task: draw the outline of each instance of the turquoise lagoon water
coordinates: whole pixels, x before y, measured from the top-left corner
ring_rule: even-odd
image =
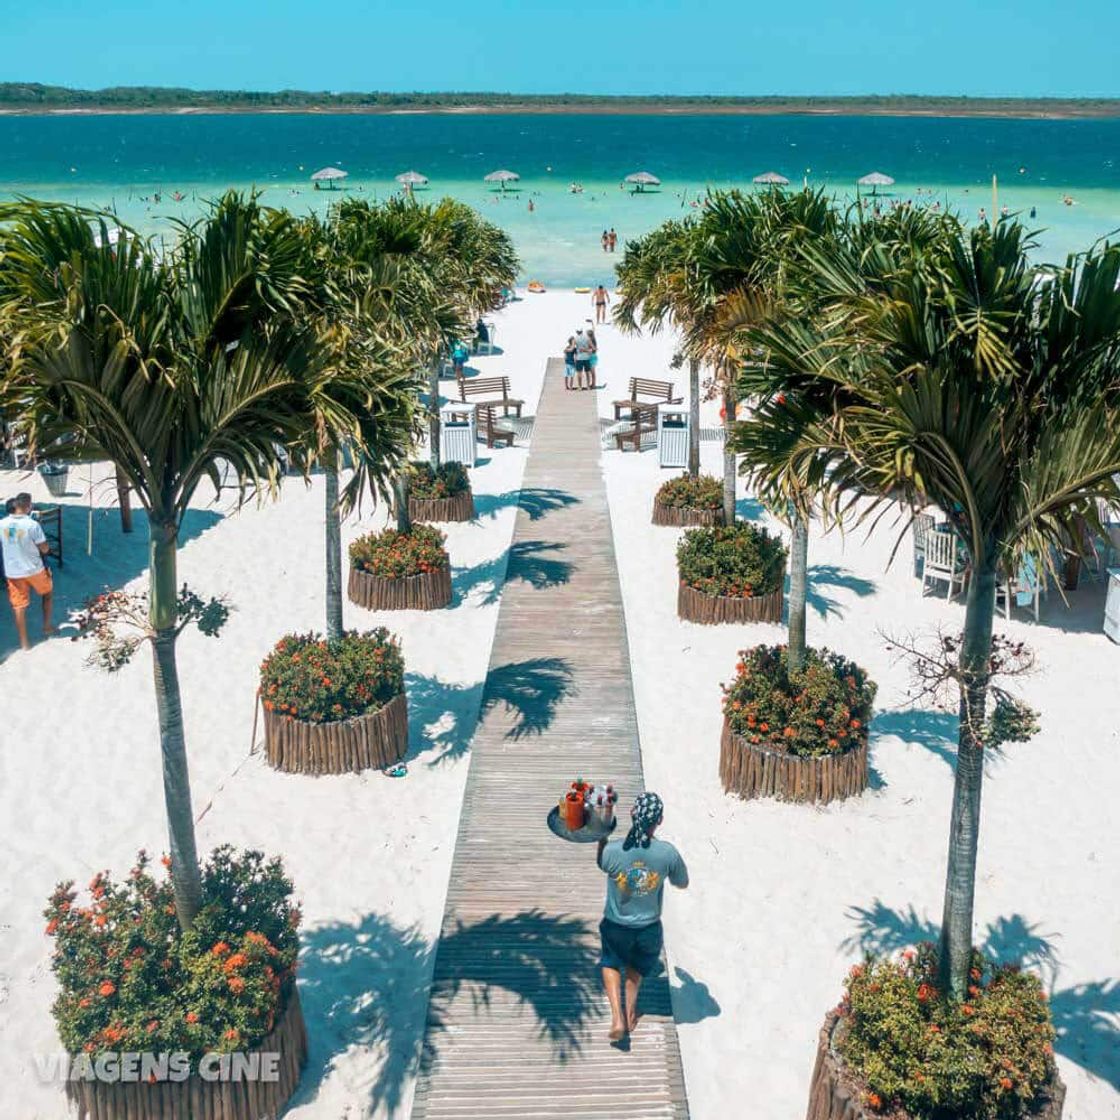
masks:
[[[600,250],[600,232],[613,225],[622,240],[692,210],[691,203],[708,187],[748,186],[753,175],[771,169],[825,188],[841,197],[853,194],[855,178],[877,168],[896,178],[891,196],[919,201],[932,196],[974,219],[981,205],[992,213],[991,175],[999,176],[999,203],[1023,214],[1036,207],[1040,259],[1057,260],[1120,227],[1120,120],[1073,121],[863,117],[402,114],[387,115],[212,115],[0,116],[0,198],[24,195],[114,208],[121,220],[149,233],[173,236],[173,219],[196,216],[205,200],[230,187],[263,189],[265,202],[299,211],[322,208],[339,193],[313,191],[308,176],[328,164],[348,170],[347,191],[383,198],[397,188],[392,176],[406,169],[418,169],[433,181],[426,198],[448,193],[475,206],[511,232],[523,260],[523,276],[559,287],[610,281],[612,260]],[[647,168],[664,181],[660,191],[634,195],[618,186],[625,174]],[[481,178],[499,166],[520,172],[519,190],[495,194]],[[571,182],[583,183],[583,194],[568,193]]]

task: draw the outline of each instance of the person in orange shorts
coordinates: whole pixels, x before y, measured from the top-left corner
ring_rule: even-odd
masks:
[[[10,603],[12,607],[21,648],[25,650],[30,648],[26,622],[26,614],[33,590],[41,597],[44,635],[54,633],[51,620],[53,580],[42,559],[50,549],[41,525],[30,515],[32,504],[30,493],[22,493],[10,502],[8,514],[0,520],[0,544]]]

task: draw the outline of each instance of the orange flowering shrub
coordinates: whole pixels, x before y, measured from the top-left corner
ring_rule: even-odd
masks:
[[[1010,966],[998,966],[975,951],[966,1001],[943,999],[937,989],[937,962],[934,947],[927,943],[894,959],[869,959],[851,970],[840,1009],[841,1018],[834,1041],[852,1076],[864,1087],[864,1102],[870,1110],[890,1114],[900,1108],[916,1120],[1016,1120],[1027,1117],[1054,1072],[1052,1019],[1039,978]]]
[[[340,638],[329,641],[314,633],[283,636],[261,665],[260,687],[262,702],[267,710],[313,723],[333,722],[378,711],[404,689],[404,664],[398,639],[382,626],[367,632],[348,631]]]
[[[279,862],[254,851],[238,853],[228,846],[216,848],[202,870],[203,904],[189,933],[183,934],[177,921],[170,877],[155,878],[143,851],[127,879],[118,883],[99,871],[81,900],[71,881],[58,884],[46,910],[47,932],[55,941],[52,965],[60,990],[52,1008],[63,1044],[70,1053],[113,1051],[185,1051],[197,1057],[206,1052],[251,1048],[263,1041],[284,1007],[294,984],[298,942],[299,910],[291,902],[292,887]]]
[[[450,498],[470,490],[470,482],[466,467],[462,464],[454,461],[441,463],[438,468],[433,468],[427,460],[410,463],[410,495],[415,498],[425,500]]]
[[[694,478],[686,474],[668,480],[659,487],[656,497],[659,504],[669,507],[679,507],[698,510],[722,511],[723,493],[722,481],[712,476],[701,474]]]
[[[698,527],[687,531],[679,542],[677,552],[678,571],[681,582],[707,595],[746,598],[771,594],[782,586],[785,571],[786,551],[781,539],[745,521],[729,526]]]
[[[845,753],[866,742],[877,687],[857,664],[825,649],[807,648],[802,671],[794,673],[789,669],[787,646],[760,646],[740,652],[733,682],[724,686],[723,711],[733,731],[749,742],[800,757],[821,757]]]
[[[364,536],[351,543],[349,553],[352,566],[361,571],[388,579],[404,578],[420,574],[441,571],[449,567],[449,557],[444,547],[446,536],[434,526],[423,524],[414,524],[410,533],[405,534],[392,529]]]

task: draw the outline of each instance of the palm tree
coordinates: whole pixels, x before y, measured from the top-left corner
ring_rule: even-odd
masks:
[[[763,398],[754,421],[740,430],[737,441],[752,474],[766,482],[794,476],[806,490],[819,493],[830,515],[869,518],[898,503],[912,510],[931,504],[939,506],[968,557],[971,569],[961,648],[954,672],[959,684],[960,724],[940,949],[941,989],[959,999],[967,990],[985,745],[999,744],[998,727],[987,714],[996,582],[1001,573],[1014,572],[1023,554],[1049,565],[1050,547],[1079,539],[1078,518],[1096,522],[1096,499],[1120,500],[1115,474],[1120,470],[1120,249],[1106,246],[1069,260],[1064,267],[1035,271],[1027,261],[1032,242],[1021,226],[1008,220],[966,231],[953,219],[938,219],[935,235],[875,240],[875,229],[861,227],[842,243],[803,249],[829,299],[812,324],[772,320],[750,333],[759,358],[745,365],[739,387]]]
[[[696,230],[696,223],[686,218],[682,221],[670,220],[640,238],[628,240],[622,260],[617,264],[617,300],[613,314],[614,322],[626,333],[636,333],[644,328],[655,334],[670,325],[687,330],[701,311],[696,301],[699,293],[691,246]],[[700,466],[700,359],[683,351],[677,357],[688,364],[690,407],[688,473],[692,478],[698,477]]]
[[[520,265],[509,235],[465,204],[446,197],[433,207],[420,205],[413,200],[398,200],[398,204],[409,209],[421,233],[423,264],[435,290],[447,297],[472,334],[478,318],[500,306],[502,289],[513,287]],[[441,354],[437,351],[429,356],[428,426],[429,457],[433,468],[440,465],[440,396],[439,375]]]
[[[300,226],[305,254],[304,273],[309,279],[307,297],[295,312],[296,321],[315,322],[331,391],[314,399],[315,412],[294,453],[306,465],[317,462],[323,470],[325,498],[325,601],[327,638],[338,638],[343,632],[341,515],[354,507],[363,491],[388,499],[417,435],[415,405],[420,385],[418,340],[443,327],[440,316],[447,316],[446,302],[408,266],[421,247],[418,236],[386,209],[362,200],[347,200],[322,220],[310,216]],[[339,471],[345,459],[355,467],[346,489],[340,490]],[[347,400],[340,415],[335,408],[340,398]]]
[[[321,365],[315,335],[294,322],[293,309],[304,288],[297,269],[303,255],[299,233],[291,217],[232,192],[216,203],[202,221],[182,229],[181,243],[163,260],[135,233],[109,246],[106,217],[69,207],[21,202],[0,212],[0,316],[9,372],[4,385],[4,402],[39,451],[74,458],[108,460],[127,481],[146,511],[149,525],[149,618],[173,884],[179,923],[189,929],[199,907],[201,892],[175,647],[179,621],[177,550],[179,527],[199,484],[208,478],[218,487],[223,466],[235,472],[241,491],[274,492],[282,469],[283,447],[296,444],[335,385]],[[330,408],[339,425],[346,417],[352,402],[343,394]],[[92,223],[101,225],[100,245]]]

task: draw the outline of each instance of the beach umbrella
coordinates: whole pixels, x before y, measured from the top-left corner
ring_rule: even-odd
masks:
[[[641,171],[628,175],[623,182],[634,184],[636,192],[643,190],[647,186],[660,186],[661,182],[657,177],[647,171]]]
[[[495,183],[499,183],[504,192],[507,183],[519,181],[520,177],[518,173],[508,170],[500,169],[487,174],[484,178],[484,182]]]
[[[324,181],[330,183],[332,189],[334,189],[334,181],[348,178],[348,172],[334,167],[327,167],[314,172],[311,177],[311,180],[318,183]]]
[[[858,186],[871,186],[873,196],[879,186],[889,186],[894,185],[895,181],[892,177],[883,173],[877,171],[873,171],[857,180]]]
[[[409,188],[428,185],[429,181],[427,177],[413,170],[409,170],[395,177],[396,181]]]
[[[754,177],[752,181],[756,184],[777,185],[784,186],[789,185],[790,180],[778,173],[773,171],[769,171],[760,175]]]

